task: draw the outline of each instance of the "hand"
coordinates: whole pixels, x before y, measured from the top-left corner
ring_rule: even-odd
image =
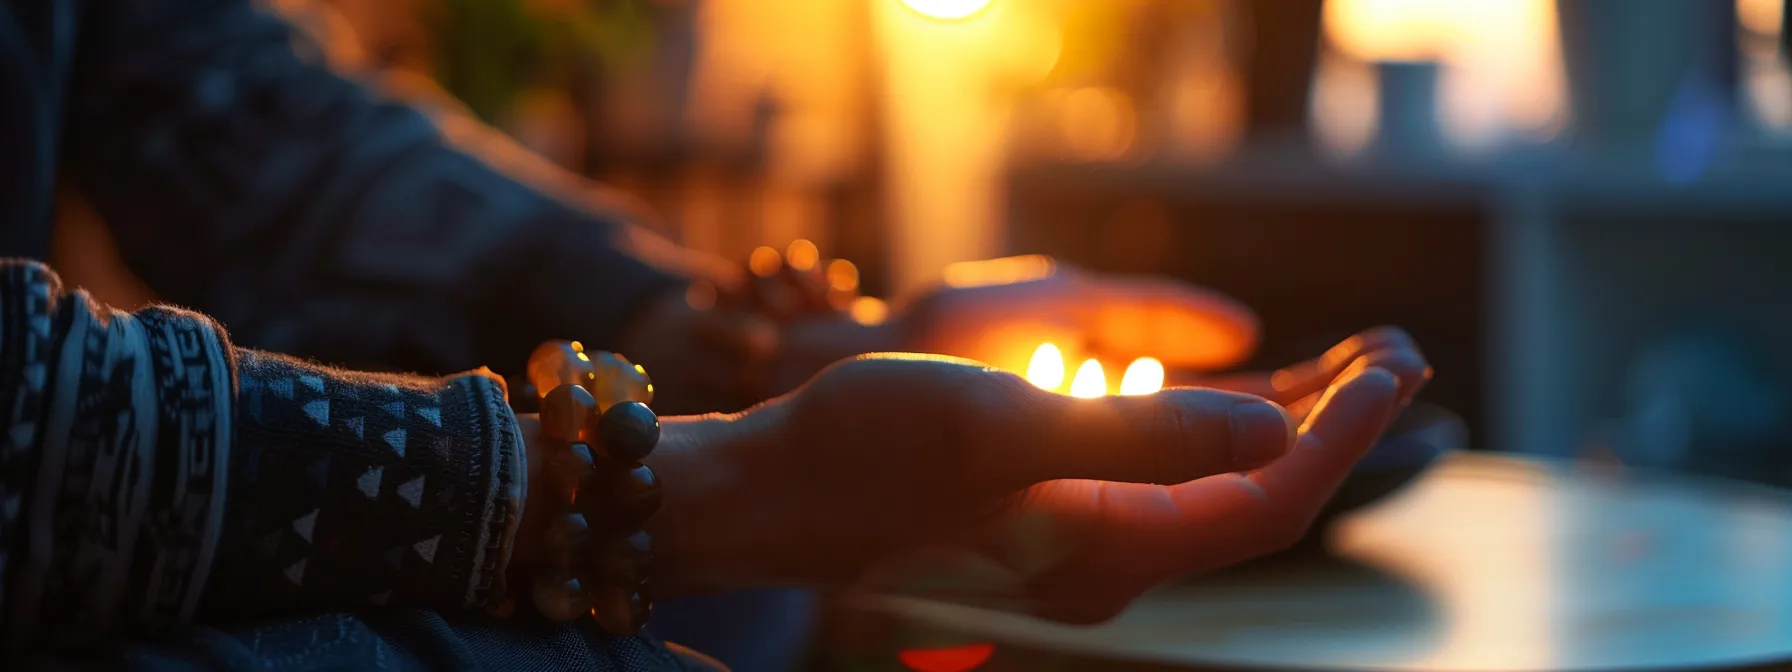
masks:
[[[920,297],[898,313],[901,350],[947,354],[991,363],[1008,370],[1024,370],[1033,349],[1043,341],[1085,349],[1112,360],[1129,361],[1138,357],[1155,357],[1172,369],[1212,370],[1237,364],[1252,353],[1260,336],[1257,319],[1247,307],[1217,293],[1167,278],[1099,276],[1056,265],[1044,257],[1017,257],[957,266],[958,277],[948,274],[948,284]],[[979,282],[994,278],[1011,282]]]
[[[1296,432],[1280,408],[1256,396],[1208,389],[1172,389],[1150,396],[1076,399],[1036,389],[1016,376],[958,360],[881,355],[835,365],[793,394],[738,417],[668,420],[661,448],[648,462],[664,477],[666,504],[649,525],[657,544],[656,584],[669,591],[787,583],[847,586],[983,602],[1066,621],[1093,622],[1110,618],[1141,593],[1165,581],[1244,560],[1292,544],[1357,460],[1423,383],[1424,362],[1414,349],[1397,347],[1366,352],[1348,343],[1314,363],[1313,378],[1326,380],[1310,414]]]

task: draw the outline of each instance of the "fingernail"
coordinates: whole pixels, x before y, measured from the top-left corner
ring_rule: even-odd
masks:
[[[1293,420],[1280,406],[1266,401],[1244,401],[1229,408],[1229,421],[1234,449],[1233,458],[1236,468],[1241,470],[1259,467],[1274,461],[1287,453],[1293,442],[1295,427]]]

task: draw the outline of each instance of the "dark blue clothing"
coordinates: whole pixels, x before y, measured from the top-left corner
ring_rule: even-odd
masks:
[[[631,311],[681,280],[624,250],[632,230],[624,218],[561,202],[452,148],[421,113],[379,98],[299,56],[287,25],[244,0],[0,0],[0,256],[47,259],[57,185],[74,185],[108,223],[130,268],[165,298],[216,317],[240,344],[352,366],[444,373],[481,366],[518,372],[533,345],[550,338],[578,338],[595,347],[612,348]],[[254,667],[273,669],[657,669],[677,663],[651,638],[601,638],[584,626],[498,624],[472,618],[452,625],[438,614],[389,607],[259,626],[215,621],[176,640],[136,645],[121,656],[143,669]],[[300,514],[288,527],[308,531]]]
[[[56,182],[66,177],[110,225],[129,267],[168,301],[199,310],[225,324],[238,344],[349,366],[439,374],[485,366],[517,373],[534,345],[551,338],[576,338],[595,348],[612,349],[629,312],[677,279],[622,249],[631,230],[624,218],[561,202],[453,148],[424,116],[407,106],[391,103],[299,56],[287,25],[244,0],[0,0],[0,257],[47,258]]]

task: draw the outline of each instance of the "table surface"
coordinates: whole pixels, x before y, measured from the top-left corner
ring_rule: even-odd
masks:
[[[940,603],[897,601],[883,605],[900,619],[999,642],[1104,658],[1208,667],[1428,670],[1566,670],[1723,668],[1792,660],[1792,497],[1779,491],[1709,479],[1471,452],[1452,456],[1394,499],[1338,522],[1330,538],[1339,560],[1284,561],[1233,570],[1161,589],[1109,624],[1085,629]]]

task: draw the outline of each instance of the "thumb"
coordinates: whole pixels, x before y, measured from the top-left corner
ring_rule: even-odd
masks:
[[[1080,399],[1024,385],[1025,401],[1009,405],[992,431],[1008,432],[1009,436],[988,438],[1024,485],[1066,478],[1165,484],[1181,483],[1216,474],[1251,470],[1271,463],[1289,451],[1297,435],[1293,421],[1281,407],[1257,396],[1202,388],[1176,388],[1149,395]]]

